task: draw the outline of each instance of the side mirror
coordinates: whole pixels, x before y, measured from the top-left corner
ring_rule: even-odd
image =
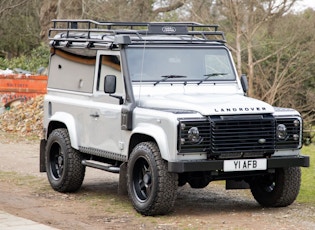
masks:
[[[112,94],[116,92],[116,76],[112,75],[107,75],[105,76],[104,87],[104,91],[105,93]]]
[[[105,76],[104,85],[104,92],[109,94],[109,96],[116,98],[119,100],[119,104],[122,105],[123,103],[123,97],[121,96],[111,95],[114,94],[116,91],[116,76],[114,75],[107,75]]]
[[[241,79],[241,83],[243,90],[244,94],[246,95],[248,91],[248,84],[247,77],[244,73],[243,75],[242,73],[241,77],[240,81]]]

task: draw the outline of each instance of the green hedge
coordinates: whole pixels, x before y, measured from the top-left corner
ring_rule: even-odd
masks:
[[[0,69],[5,70],[5,69],[9,69],[13,70],[17,68],[33,73],[37,73],[40,67],[48,68],[49,58],[49,47],[45,45],[42,45],[32,50],[29,55],[24,55],[14,58],[10,59],[0,58]]]

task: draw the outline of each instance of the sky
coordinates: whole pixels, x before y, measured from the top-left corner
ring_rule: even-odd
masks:
[[[297,3],[297,7],[301,8],[301,10],[303,10],[310,7],[314,9],[315,11],[315,0],[301,0],[301,1]]]

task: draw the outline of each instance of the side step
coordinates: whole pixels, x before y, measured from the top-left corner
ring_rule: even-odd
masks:
[[[96,161],[92,160],[82,160],[82,165],[98,169],[114,173],[119,173],[120,169],[119,167],[112,166],[112,165],[101,162]]]

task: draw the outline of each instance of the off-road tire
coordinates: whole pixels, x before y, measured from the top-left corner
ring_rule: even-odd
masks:
[[[171,173],[167,171],[167,162],[161,158],[160,152],[158,146],[153,142],[144,142],[138,144],[131,153],[127,167],[127,188],[129,197],[135,209],[140,213],[149,216],[169,214],[173,209],[177,194],[177,186],[178,175],[175,173]]]
[[[284,207],[292,204],[295,200],[298,194],[300,189],[301,177],[301,169],[298,167],[292,167],[290,168],[284,168],[276,169],[275,173],[264,176],[254,178],[250,183],[251,191],[256,201],[261,205],[265,207]]]
[[[49,136],[46,147],[46,162],[47,176],[50,184],[53,189],[59,192],[74,192],[78,190],[81,186],[85,175],[85,167],[81,163],[82,160],[81,155],[78,151],[71,147],[69,135],[67,129],[61,128],[53,131]]]

